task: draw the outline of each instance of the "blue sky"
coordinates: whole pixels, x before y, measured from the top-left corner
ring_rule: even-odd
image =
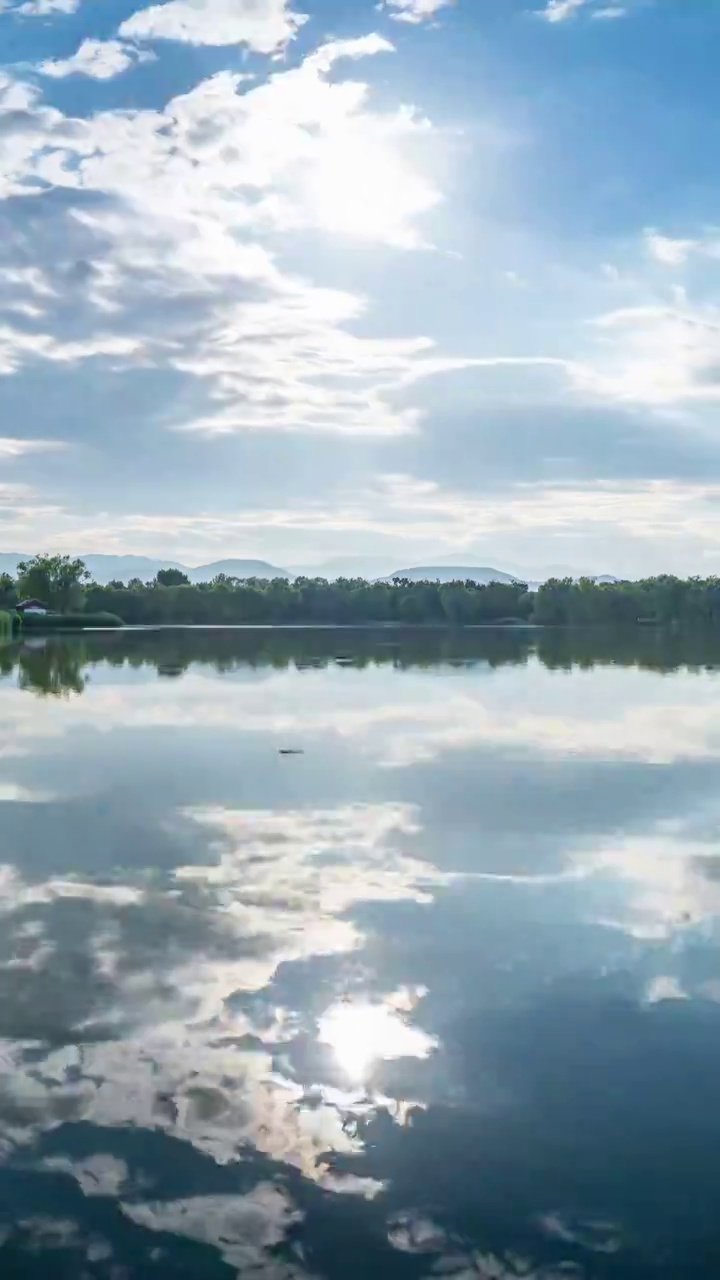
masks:
[[[535,573],[563,565],[599,572],[720,572],[720,317],[719,106],[715,60],[720,8],[713,0],[175,0],[0,0],[0,549],[135,552],[199,562],[245,554],[289,565],[363,553],[403,564],[454,559]]]

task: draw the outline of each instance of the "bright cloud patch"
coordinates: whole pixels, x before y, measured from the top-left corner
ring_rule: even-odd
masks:
[[[390,11],[390,16],[395,20],[415,25],[432,18],[442,9],[454,3],[454,0],[385,0],[384,7]]]
[[[167,426],[217,434],[263,429],[378,435],[401,434],[415,429],[417,412],[393,405],[392,392],[422,374],[432,343],[427,337],[377,339],[352,330],[371,313],[366,298],[320,285],[280,268],[270,243],[276,233],[315,230],[405,249],[425,246],[417,220],[438,205],[441,196],[427,173],[438,143],[431,124],[409,107],[385,112],[372,107],[366,83],[339,78],[336,68],[350,60],[393,50],[388,41],[374,35],[324,45],[298,66],[249,89],[243,76],[221,72],[159,110],[108,111],[86,119],[71,119],[44,105],[34,88],[8,78],[0,86],[0,112],[7,124],[0,147],[0,193],[40,199],[39,192],[64,189],[72,198],[23,242],[23,269],[14,266],[18,245],[0,246],[0,264],[13,284],[11,310],[23,320],[0,325],[0,370],[10,373],[36,360],[69,361],[108,359],[121,366],[172,369],[196,383],[207,408],[201,413],[184,407],[168,417]],[[50,74],[63,75],[83,64],[94,76],[117,70],[129,54],[124,44],[83,45],[74,58],[52,67]],[[60,333],[72,298],[72,338]],[[57,260],[57,236],[68,246],[68,261]],[[437,360],[433,368],[462,367],[464,360]]]
[[[124,22],[119,30],[120,35],[132,39],[172,40],[201,45],[221,45],[244,44],[259,53],[271,54],[282,48],[295,33],[304,20],[303,15],[291,12],[285,0],[172,0],[168,3],[139,10]]]

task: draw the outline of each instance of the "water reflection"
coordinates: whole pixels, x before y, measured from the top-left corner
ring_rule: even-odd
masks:
[[[437,1042],[419,1029],[409,1026],[401,1015],[402,1006],[407,998],[407,993],[402,992],[394,994],[387,1003],[348,1001],[335,1004],[328,1008],[318,1021],[318,1041],[329,1045],[338,1064],[350,1080],[359,1083],[367,1081],[377,1063],[397,1059],[415,1057],[426,1058]]]
[[[0,650],[0,1258],[7,1275],[340,1277],[448,1275],[462,1277],[710,1277],[720,1261],[713,1188],[720,1171],[720,978],[717,928],[720,851],[718,642],[709,637],[478,633],[313,633],[145,632],[10,646]],[[288,741],[303,747],[302,757],[279,756]]]
[[[140,628],[120,633],[86,633],[81,637],[35,637],[0,646],[0,678],[17,674],[21,685],[42,692],[82,692],[81,677],[95,667],[142,671],[146,667],[158,675],[177,677],[190,669],[209,668],[218,674],[284,668],[310,672],[336,667],[362,670],[369,666],[463,670],[485,666],[491,669],[524,665],[535,659],[551,671],[591,670],[598,666],[623,666],[658,672],[716,670],[720,668],[720,642],[713,631],[667,631],[651,628],[615,630],[598,628],[581,631],[478,628],[455,632],[434,629],[260,628]]]

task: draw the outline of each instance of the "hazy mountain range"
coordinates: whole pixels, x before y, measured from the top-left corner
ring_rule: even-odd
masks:
[[[194,582],[209,581],[222,572],[229,576],[272,578],[280,577],[288,579],[295,576],[286,570],[261,560],[239,559],[227,559],[196,567],[188,566],[177,561],[134,555],[108,555],[89,553],[79,553],[96,582],[103,584],[116,579],[126,583],[133,578],[139,578],[143,581],[151,581],[162,568],[179,568]],[[16,553],[0,553],[0,572],[16,573],[18,562],[29,559],[28,554]]]
[[[340,557],[314,564],[294,565],[289,568],[280,567],[263,560],[247,559],[226,559],[199,566],[189,566],[177,561],[134,555],[80,554],[95,581],[104,584],[116,579],[127,583],[132,577],[150,582],[160,569],[173,567],[182,570],[192,582],[209,581],[220,573],[241,578],[282,578],[291,580],[300,575],[323,577],[333,580],[338,577],[361,577],[373,580],[391,581],[395,576],[417,581],[426,579],[432,581],[473,580],[478,583],[527,581],[531,587],[549,576],[537,572],[526,577],[517,573],[511,573],[488,566],[472,566],[450,563],[393,569],[387,557],[371,556]],[[15,575],[19,562],[31,558],[28,553],[0,553],[0,573],[6,572]],[[582,576],[581,572],[568,569],[562,575],[555,570],[555,576]],[[597,575],[596,581],[616,581],[608,575]]]
[[[385,577],[383,581],[390,581],[394,578],[403,578],[414,582],[425,581],[435,581],[446,582],[471,580],[477,583],[499,582],[508,584],[523,580],[491,567],[483,566],[437,565],[435,566],[420,566],[396,570]]]

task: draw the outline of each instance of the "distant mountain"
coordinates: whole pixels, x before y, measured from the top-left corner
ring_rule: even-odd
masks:
[[[358,577],[379,581],[389,581],[398,576],[415,581],[426,579],[432,581],[472,580],[481,584],[493,581],[508,583],[523,581],[534,590],[549,576],[513,574],[493,568],[450,564],[414,567],[386,573],[388,558],[380,556],[359,556],[336,557],[314,564],[295,565],[289,570],[263,560],[245,559],[226,559],[194,567],[169,559],[155,559],[147,556],[80,553],[94,581],[103,584],[116,579],[126,583],[134,577],[146,582],[154,579],[159,570],[166,568],[181,569],[194,583],[210,580],[221,573],[238,578],[284,579],[291,580],[297,576],[322,577],[332,580],[342,577]],[[32,558],[29,552],[0,553],[0,573],[16,574],[18,562]],[[552,576],[587,577],[598,583],[616,583],[619,579],[607,574],[586,574],[557,566]]]
[[[289,565],[290,572],[295,576],[319,577],[332,581],[340,577],[351,578],[377,579],[383,575],[388,573],[392,566],[393,560],[387,555],[356,555],[335,557],[320,562]]]
[[[288,571],[263,560],[227,559],[192,568],[181,566],[193,582],[209,581],[220,573],[233,577],[244,578],[254,577],[264,579],[282,578],[288,580],[295,576]]]
[[[382,580],[391,581],[395,578],[404,578],[414,582],[423,581],[435,581],[443,583],[470,580],[480,584],[486,584],[492,582],[511,584],[522,580],[490,567],[477,567],[440,565],[442,566],[423,566],[397,570]]]
[[[10,574],[14,577],[17,571],[17,564],[21,561],[29,558],[21,553],[0,553],[0,573],[6,573]]]
[[[87,553],[80,555],[95,582],[105,584],[112,580],[119,580],[127,583],[130,579],[138,578],[144,581],[152,580],[161,568],[175,568],[185,570],[184,566],[177,562],[169,560],[158,560],[138,555],[120,555]]]
[[[516,578],[528,584],[531,589],[535,590],[551,578],[558,579],[571,579],[577,582],[584,578],[599,584],[607,583],[611,584],[619,582],[623,578],[605,573],[597,573],[590,569],[566,564],[556,564],[552,563],[520,565],[506,562],[506,571]]]
[[[278,577],[288,579],[293,576],[285,570],[262,560],[230,559],[194,567],[169,559],[157,559],[136,555],[89,554],[80,555],[95,582],[105,585],[112,580],[119,580],[126,583],[134,577],[149,582],[163,568],[176,568],[187,574],[192,582],[209,581],[220,573],[241,578],[257,577],[270,579]],[[0,553],[0,573],[6,572],[16,576],[18,562],[32,558],[29,553]]]

